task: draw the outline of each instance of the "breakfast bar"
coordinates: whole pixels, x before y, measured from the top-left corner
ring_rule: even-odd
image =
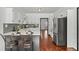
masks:
[[[33,31],[25,31],[25,29],[22,29],[18,31],[20,33],[15,32],[17,31],[5,33],[4,34],[6,40],[5,41],[5,50],[8,51],[38,51],[39,49],[39,38],[40,32],[35,31],[37,32]]]

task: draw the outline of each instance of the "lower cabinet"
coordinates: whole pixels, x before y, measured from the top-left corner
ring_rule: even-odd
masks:
[[[8,51],[39,51],[40,50],[39,45],[40,47],[39,43],[39,39],[40,39],[39,35],[35,35],[29,36],[28,35],[26,36],[20,35],[22,36],[5,36],[6,40],[5,45],[5,50]]]
[[[22,36],[5,36],[6,40],[5,45],[5,50],[8,51],[32,51],[33,49],[33,45],[32,36],[24,35],[20,35]]]
[[[39,41],[40,43],[39,39],[40,39],[39,35],[33,35],[33,51],[39,51],[40,49],[40,48]]]

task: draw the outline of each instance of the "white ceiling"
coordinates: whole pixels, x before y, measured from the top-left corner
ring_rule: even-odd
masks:
[[[17,12],[28,13],[52,13],[56,11],[62,7],[14,7],[13,10]]]

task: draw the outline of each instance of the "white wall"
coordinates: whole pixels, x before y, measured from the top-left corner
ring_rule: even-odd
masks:
[[[55,12],[54,13],[55,17],[59,18],[67,16],[67,10],[69,9],[73,9],[73,7],[71,8],[67,7],[63,7],[61,8]]]
[[[67,47],[72,47],[76,49],[77,49],[77,16],[76,12],[77,12],[76,8],[62,8],[58,10],[58,11],[54,13],[55,17],[59,18],[67,16]],[[71,10],[72,10],[72,11],[71,12]]]
[[[67,46],[70,47],[75,47],[73,48],[77,49],[77,10],[78,9],[75,8],[67,10],[68,14],[67,12],[67,18],[68,16],[67,20],[68,18],[67,23],[68,26],[67,29],[68,27],[67,32],[68,30],[67,35]]]

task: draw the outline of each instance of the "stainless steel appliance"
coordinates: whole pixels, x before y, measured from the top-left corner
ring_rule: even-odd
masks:
[[[53,21],[53,35],[54,33],[53,39],[54,43],[59,46],[66,46],[67,44],[67,17],[62,17],[64,18],[54,18]]]

